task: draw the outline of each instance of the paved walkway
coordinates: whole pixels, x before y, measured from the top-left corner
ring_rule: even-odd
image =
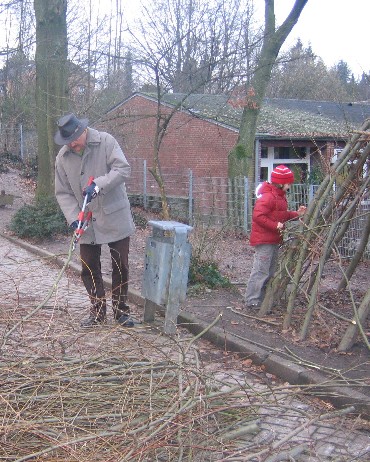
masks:
[[[126,349],[133,360],[144,357],[170,360],[179,356],[179,344],[160,333],[161,318],[154,326],[139,325],[137,329],[127,331],[116,327],[110,322],[106,328],[90,331],[81,331],[79,323],[89,310],[85,292],[78,277],[71,269],[62,274],[59,266],[52,262],[45,252],[34,253],[36,249],[29,246],[28,250],[0,236],[0,284],[1,316],[0,325],[1,341],[0,374],[5,370],[8,364],[23,363],[31,358],[46,358],[59,364],[66,359],[77,361]],[[261,460],[265,461],[288,460],[319,462],[327,461],[370,461],[369,423],[355,417],[336,416],[329,419],[322,417],[323,409],[316,399],[303,395],[297,387],[290,387],[277,379],[273,374],[264,372],[249,361],[243,361],[216,349],[206,340],[196,340],[196,347],[204,366],[200,369],[216,382],[231,390],[237,384],[241,409],[246,400],[256,402],[258,418],[254,423],[259,430],[248,434],[240,431],[234,442],[234,456],[222,454],[213,455],[209,460]],[[193,338],[186,329],[179,328],[178,341],[192,344]],[[133,306],[133,315],[141,319],[141,307]],[[273,458],[273,454],[285,452],[286,458]],[[15,426],[21,415],[11,415]],[[335,412],[329,404],[326,412]],[[260,453],[260,458],[251,455]]]

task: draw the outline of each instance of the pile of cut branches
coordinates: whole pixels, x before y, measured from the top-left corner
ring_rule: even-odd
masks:
[[[189,456],[196,450],[198,460],[208,460],[209,454],[235,448],[235,442],[231,429],[247,427],[252,433],[256,431],[257,410],[251,403],[245,404],[246,394],[242,392],[241,387],[217,383],[202,373],[193,360],[176,362],[162,361],[128,361],[125,356],[107,357],[102,356],[88,359],[67,359],[58,361],[44,358],[29,358],[20,362],[2,362],[0,372],[2,405],[0,413],[1,429],[0,459],[20,461],[31,460],[125,461],[140,460],[181,460],[180,454]]]

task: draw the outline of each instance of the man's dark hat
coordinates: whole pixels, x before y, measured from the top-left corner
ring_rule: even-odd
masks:
[[[57,121],[58,129],[54,137],[55,143],[59,145],[66,145],[77,139],[83,132],[87,127],[88,123],[88,119],[78,119],[73,112],[62,117]]]

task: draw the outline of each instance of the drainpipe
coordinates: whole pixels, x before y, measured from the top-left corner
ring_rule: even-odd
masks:
[[[255,187],[258,183],[260,179],[260,174],[259,170],[260,162],[259,156],[260,154],[260,141],[261,140],[257,139],[255,141],[255,162],[254,185],[250,185],[251,187]]]
[[[143,163],[143,206],[144,210],[147,210],[148,205],[147,190],[147,162],[144,158]]]
[[[21,123],[19,127],[20,133],[20,154],[22,162],[24,161],[24,155],[23,142],[24,144],[23,135],[23,126]]]

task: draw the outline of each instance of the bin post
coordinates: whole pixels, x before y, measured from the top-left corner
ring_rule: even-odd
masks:
[[[176,333],[176,323],[181,304],[185,301],[191,252],[191,246],[188,240],[188,234],[193,228],[185,224],[172,221],[149,221],[149,224],[153,226],[153,235],[147,239],[145,258],[145,264],[142,288],[142,293],[145,298],[144,313],[144,321],[149,322],[154,321],[156,306],[159,305],[165,306],[164,332],[170,334]]]

